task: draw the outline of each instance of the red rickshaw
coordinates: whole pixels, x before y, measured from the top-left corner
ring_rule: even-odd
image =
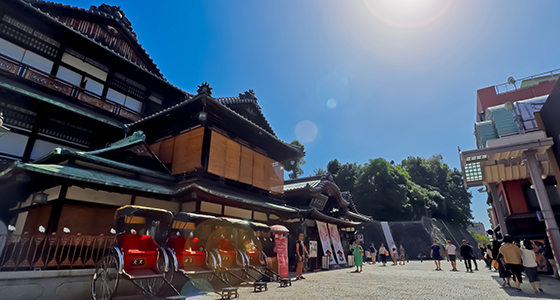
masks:
[[[103,257],[96,266],[92,281],[92,296],[94,300],[111,300],[115,294],[121,277],[129,280],[140,289],[145,296],[154,300],[158,299],[158,294],[162,291],[164,286],[168,286],[178,296],[168,297],[174,299],[184,299],[172,285],[168,277],[169,259],[166,253],[160,245],[165,245],[173,216],[173,214],[167,210],[127,205],[116,210],[114,223],[116,231],[115,244],[111,252]]]

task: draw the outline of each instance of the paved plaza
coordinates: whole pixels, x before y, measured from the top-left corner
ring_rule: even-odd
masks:
[[[545,293],[534,294],[528,282],[522,284],[523,292],[519,292],[513,287],[502,288],[497,273],[484,269],[474,273],[467,273],[461,270],[462,265],[458,262],[460,272],[451,272],[449,263],[442,262],[442,271],[435,271],[433,262],[429,261],[422,262],[415,261],[403,266],[398,266],[365,265],[362,273],[353,273],[354,268],[348,268],[304,274],[306,280],[293,282],[291,287],[281,288],[275,283],[270,283],[268,291],[259,293],[254,292],[251,286],[240,287],[240,299],[494,299],[560,299],[560,282],[545,275],[542,279],[542,286]],[[188,299],[220,299],[217,294],[209,294],[189,297]]]
[[[497,272],[492,272],[484,268],[473,273],[466,273],[462,264],[458,262],[459,272],[451,272],[449,262],[442,261],[442,271],[436,271],[432,261],[413,261],[403,266],[399,265],[383,267],[379,264],[371,265],[365,264],[362,273],[353,273],[354,268],[348,268],[317,272],[304,273],[306,279],[302,281],[294,281],[291,287],[282,288],[276,283],[269,283],[267,292],[254,293],[252,286],[243,286],[239,288],[239,299],[385,299],[490,299],[494,300],[505,299],[560,299],[560,282],[549,276],[541,276],[543,293],[534,294],[528,281],[524,279],[521,293],[513,287],[502,288]],[[213,300],[221,298],[216,294],[200,294],[186,299],[193,300]],[[144,297],[126,297],[117,300],[140,300]],[[483,266],[480,260],[478,266]]]

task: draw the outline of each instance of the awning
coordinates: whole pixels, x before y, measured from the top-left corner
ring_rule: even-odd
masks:
[[[543,131],[532,132],[505,137],[488,141],[488,147],[480,149],[460,152],[461,165],[463,172],[464,181],[467,188],[503,181],[525,179],[530,177],[527,169],[523,161],[523,153],[528,150],[537,150],[538,157],[543,169],[543,175],[551,175],[552,171],[549,165],[545,151],[553,145],[553,141],[551,137],[547,137]]]

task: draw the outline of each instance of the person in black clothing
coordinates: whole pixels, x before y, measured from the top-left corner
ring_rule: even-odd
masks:
[[[471,246],[468,244],[466,240],[462,240],[462,245],[460,248],[460,253],[462,258],[465,262],[466,272],[470,272],[473,273],[471,260],[474,256],[473,250]]]
[[[300,233],[298,237],[298,241],[296,243],[296,259],[297,263],[296,274],[296,280],[305,279],[302,275],[303,271],[303,261],[304,256],[308,258],[309,258],[309,254],[304,244],[304,234]]]
[[[467,240],[467,245],[469,245],[470,246],[472,251],[473,251],[472,254],[472,261],[475,267],[475,271],[478,271],[478,268],[475,253],[474,255],[474,250],[473,248]],[[471,270],[472,272],[472,267]]]

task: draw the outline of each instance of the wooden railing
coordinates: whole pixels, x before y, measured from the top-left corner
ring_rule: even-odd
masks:
[[[70,235],[24,235],[9,234],[5,235],[0,235],[0,271],[42,270],[55,269],[74,269],[93,268],[100,259],[110,251],[114,244],[114,236],[92,236]]]
[[[136,121],[143,117],[138,113],[122,105],[75,85],[57,77],[49,74],[25,64],[14,60],[4,55],[0,54],[0,71],[10,73],[15,76],[23,78],[37,84],[51,89],[93,106],[130,120]]]

